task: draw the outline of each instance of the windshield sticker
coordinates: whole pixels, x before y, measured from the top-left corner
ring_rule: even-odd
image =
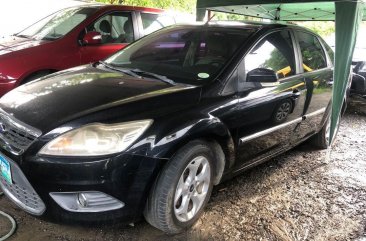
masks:
[[[200,73],[199,72],[198,77],[201,78],[205,79],[210,77],[211,76],[207,73]]]

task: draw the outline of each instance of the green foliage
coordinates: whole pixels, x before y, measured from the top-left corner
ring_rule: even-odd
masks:
[[[261,68],[266,68],[271,69],[277,72],[277,71],[289,66],[289,64],[288,62],[283,55],[283,54],[276,49],[275,50],[271,52],[271,57],[267,60],[265,62]]]
[[[262,19],[258,18],[252,17],[236,14],[227,13],[217,12],[212,12],[212,16],[213,14],[214,16],[213,20],[222,20],[241,21],[262,21]]]
[[[196,0],[96,0],[99,2],[114,4],[119,4],[135,6],[141,6],[146,7],[159,8],[168,10],[172,10],[183,11],[189,13],[195,13],[196,4]]]
[[[296,24],[310,29],[318,34],[323,37],[326,37],[330,35],[335,32],[335,23],[332,21],[309,21],[307,22],[296,22]]]

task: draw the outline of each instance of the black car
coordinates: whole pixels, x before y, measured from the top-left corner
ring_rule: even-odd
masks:
[[[350,93],[352,94],[359,95],[365,97],[366,97],[366,61],[353,61],[352,63],[353,67],[352,84],[351,83]]]
[[[127,222],[135,222],[144,215],[150,224],[168,233],[176,233],[193,224],[200,216],[209,199],[213,186],[290,149],[311,137],[317,146],[324,148],[328,147],[329,114],[332,91],[332,51],[319,36],[300,27],[278,24],[248,23],[209,23],[202,25],[180,25],[166,28],[141,39],[104,61],[56,73],[22,86],[5,95],[0,101],[1,187],[10,200],[29,213],[39,216],[49,213],[61,218],[81,221],[118,219]]]

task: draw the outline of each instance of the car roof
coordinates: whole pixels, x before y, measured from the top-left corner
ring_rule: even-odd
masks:
[[[308,32],[312,32],[312,31],[306,28],[294,24],[282,22],[270,22],[248,21],[211,21],[209,22],[198,22],[194,23],[178,24],[176,25],[183,26],[201,26],[216,27],[221,28],[242,29],[262,29],[269,30],[273,29],[286,28],[286,27],[296,29],[300,29]]]
[[[77,7],[79,7],[84,8],[82,7],[88,8],[86,7],[93,8],[97,8],[101,10],[123,10],[142,11],[146,12],[159,13],[164,12],[164,10],[156,8],[144,7],[135,6],[123,5],[118,5],[104,4],[98,3],[100,4],[88,4],[76,6]]]

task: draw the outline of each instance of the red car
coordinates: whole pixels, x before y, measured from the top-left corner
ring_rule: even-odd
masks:
[[[48,74],[54,72],[72,67],[97,61],[103,59],[121,49],[131,42],[143,36],[161,28],[175,23],[174,18],[167,15],[162,10],[158,9],[126,6],[106,5],[87,5],[64,9],[49,16],[41,20],[19,33],[7,39],[0,41],[0,96],[20,85]]]

